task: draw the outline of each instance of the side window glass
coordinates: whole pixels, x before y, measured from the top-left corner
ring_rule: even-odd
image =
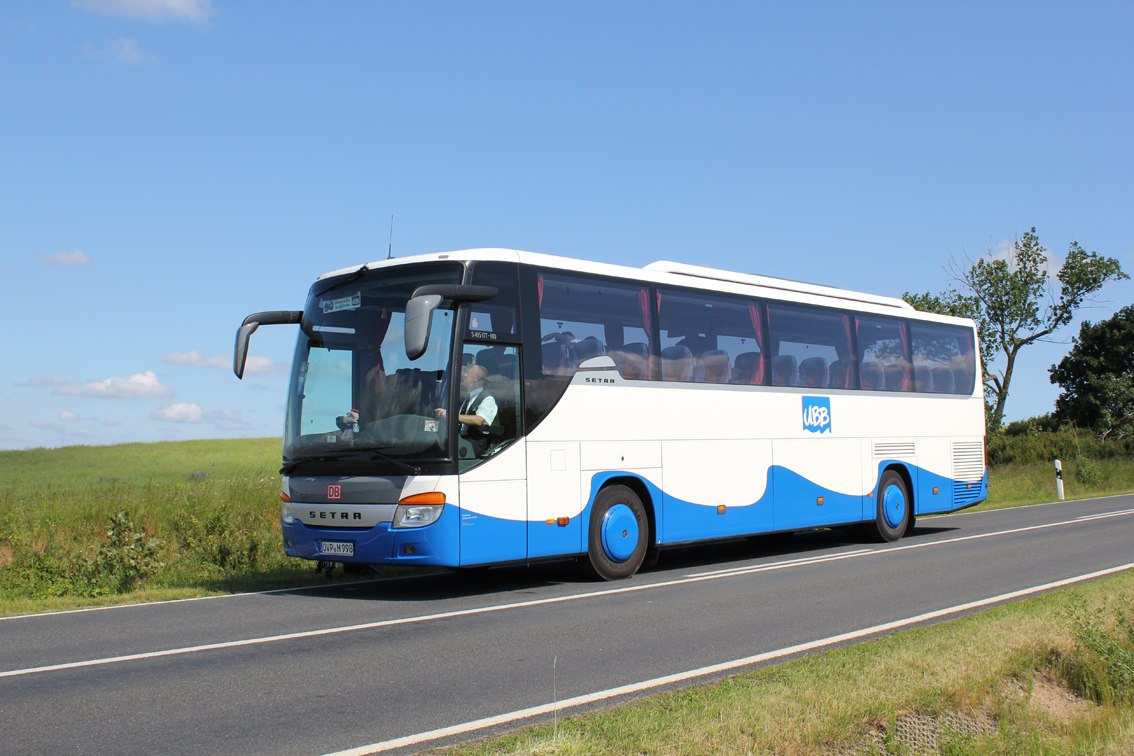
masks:
[[[850,346],[853,321],[850,315],[839,311],[801,305],[768,303],[768,316],[770,337],[773,353],[771,360],[771,384],[778,386],[795,386],[813,389],[843,388],[855,388],[853,354]]]
[[[911,348],[908,323],[894,319],[859,315],[857,319],[858,346],[860,355],[860,377],[862,389],[880,391],[914,391],[913,369],[910,358]]]
[[[975,367],[972,330],[948,325],[911,322],[915,390],[923,392],[957,394],[972,394],[975,377]]]
[[[467,338],[512,343],[519,341],[520,327],[518,302],[517,267],[511,263],[489,262],[476,263],[472,278],[473,284],[496,287],[499,293],[490,300],[470,304]]]
[[[759,384],[764,382],[764,349],[761,342],[763,313],[761,304],[738,297],[709,293],[659,288],[660,374],[661,380],[727,384]]]
[[[610,355],[623,376],[629,379],[646,379],[650,376],[649,345],[650,319],[648,288],[626,283],[559,274],[540,274],[537,279],[540,314],[541,374],[547,376],[572,376],[582,361],[600,355]]]
[[[520,431],[520,411],[519,348],[512,346],[496,346],[477,343],[465,343],[462,352],[461,382],[457,412],[453,420],[457,425],[459,467],[461,471],[469,469],[483,460],[497,454],[518,438]]]

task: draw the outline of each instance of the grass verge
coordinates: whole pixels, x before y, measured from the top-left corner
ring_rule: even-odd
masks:
[[[1134,745],[1134,574],[1127,573],[929,627],[919,628],[731,677],[725,681],[656,695],[604,711],[564,719],[448,750],[461,754],[722,753],[850,754],[855,753],[1132,753]]]

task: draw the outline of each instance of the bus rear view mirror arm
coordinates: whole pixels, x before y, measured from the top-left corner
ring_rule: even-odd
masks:
[[[498,288],[490,286],[464,285],[429,285],[416,288],[406,307],[404,326],[404,339],[406,354],[410,360],[415,360],[424,354],[427,347],[433,312],[446,300],[457,302],[475,302],[490,299],[498,294]]]
[[[303,311],[264,311],[247,316],[237,331],[234,351],[233,370],[238,379],[242,379],[247,359],[248,346],[251,335],[260,325],[293,324],[299,324],[302,320]]]

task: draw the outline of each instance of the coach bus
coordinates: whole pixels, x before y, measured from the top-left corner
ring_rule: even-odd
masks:
[[[333,565],[436,565],[457,568],[575,557],[587,572],[605,580],[629,577],[667,546],[767,533],[844,526],[871,540],[894,541],[910,531],[917,516],[969,508],[986,498],[983,390],[974,323],[917,311],[899,299],[673,262],[656,262],[639,269],[510,250],[478,249],[379,261],[322,275],[312,286],[303,310],[251,314],[237,332],[233,372],[242,376],[251,334],[261,325],[291,323],[300,326],[286,404],[281,492],[283,541],[286,554]],[[469,407],[472,394],[491,396],[494,414]]]

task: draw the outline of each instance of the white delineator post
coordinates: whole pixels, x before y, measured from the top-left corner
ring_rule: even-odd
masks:
[[[1056,472],[1056,483],[1058,499],[1060,501],[1065,501],[1063,477],[1061,461],[1058,459],[1054,459],[1054,464]]]

